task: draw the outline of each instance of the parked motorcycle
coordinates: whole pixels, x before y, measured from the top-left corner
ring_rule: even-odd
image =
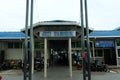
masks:
[[[100,60],[95,60],[95,69],[96,71],[100,71],[109,72],[110,70],[107,64],[103,64],[105,63],[98,61]]]
[[[44,68],[44,61],[43,60],[39,58],[35,58],[34,67],[35,70],[40,71]]]
[[[110,70],[107,64],[105,64],[97,60],[95,60],[95,61],[90,63],[90,67],[91,71],[100,71],[109,72]],[[81,61],[77,66],[77,69],[81,69],[83,66]],[[87,70],[88,68],[88,63],[85,64],[86,68]]]

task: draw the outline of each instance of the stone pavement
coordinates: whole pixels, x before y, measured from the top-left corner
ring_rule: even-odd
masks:
[[[73,76],[71,79],[69,76],[69,68],[67,67],[52,67],[48,68],[48,77],[46,78],[42,77],[44,76],[43,73],[44,75],[43,71],[39,72],[35,72],[33,76],[33,79],[31,80],[83,80],[83,76],[82,71],[74,69],[73,70]],[[105,72],[92,72],[91,80],[120,80],[120,73]],[[19,72],[15,71],[8,71],[4,72],[1,72],[0,75],[2,75],[3,79],[1,80],[23,80],[23,75],[22,71],[17,71]]]

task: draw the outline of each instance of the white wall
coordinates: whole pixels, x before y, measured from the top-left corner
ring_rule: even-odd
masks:
[[[120,58],[118,58],[118,64],[120,68]]]
[[[23,59],[23,50],[21,49],[7,49],[5,53],[5,59]]]

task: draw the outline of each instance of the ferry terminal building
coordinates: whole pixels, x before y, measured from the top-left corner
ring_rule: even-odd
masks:
[[[33,26],[34,45],[34,53],[32,57],[33,62],[34,62],[34,58],[41,57],[39,58],[44,58],[45,62],[50,64],[51,65],[69,65],[70,75],[71,77],[72,75],[72,65],[73,61],[72,56],[73,54],[78,56],[80,60],[81,58],[82,60],[81,55],[81,27],[79,23],[72,21],[67,21],[55,20],[53,21],[46,21],[35,23]],[[109,65],[109,66],[113,66],[120,67],[120,30],[116,30],[100,31],[95,31],[91,29],[89,29],[90,33],[89,35],[90,39],[90,51],[91,49],[90,55],[91,61],[94,60],[99,60]],[[24,56],[24,48],[23,48],[25,36],[24,31],[25,33],[25,29],[22,29],[21,32],[0,32],[0,59],[2,55],[3,57],[4,55],[4,60],[12,60],[10,59],[19,60],[19,59],[23,60]],[[44,77],[48,76],[47,75],[47,69],[48,68],[44,67]],[[85,27],[84,29],[86,29]]]

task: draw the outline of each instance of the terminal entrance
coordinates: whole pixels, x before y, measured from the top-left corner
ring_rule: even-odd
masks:
[[[109,49],[104,49],[104,58],[105,64],[112,65],[117,65],[116,58],[115,49],[113,48]]]
[[[68,64],[68,40],[50,40],[49,42],[50,56],[50,64],[53,66],[67,66]]]

